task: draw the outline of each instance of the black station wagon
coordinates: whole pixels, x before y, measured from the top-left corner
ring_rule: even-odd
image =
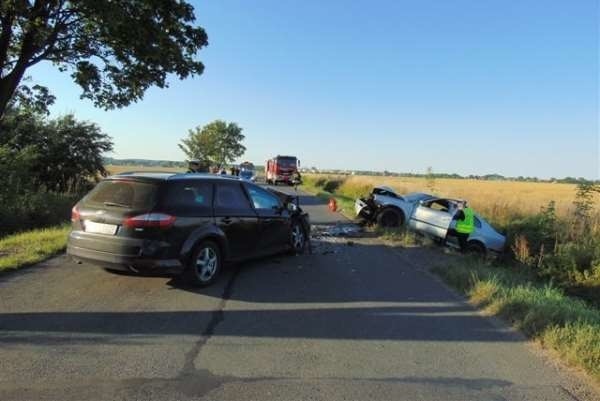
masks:
[[[72,208],[72,231],[69,238],[67,252],[75,260],[114,269],[137,272],[151,270],[183,274],[194,285],[205,286],[215,281],[224,263],[277,253],[286,250],[302,252],[309,237],[310,227],[307,214],[302,211],[294,198],[238,179],[206,174],[128,173],[110,177],[102,181]]]

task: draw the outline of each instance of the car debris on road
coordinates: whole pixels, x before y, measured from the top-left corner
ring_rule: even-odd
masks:
[[[360,236],[363,231],[363,228],[356,224],[352,223],[338,223],[333,225],[313,225],[311,229],[313,238],[328,237],[349,237]]]

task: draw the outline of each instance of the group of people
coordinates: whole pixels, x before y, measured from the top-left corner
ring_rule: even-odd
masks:
[[[227,174],[227,170],[223,167],[221,168],[213,166],[212,168],[209,163],[205,162],[195,159],[188,161],[188,173],[209,173],[225,175]],[[235,166],[230,167],[230,174],[233,176],[239,176],[241,169]]]

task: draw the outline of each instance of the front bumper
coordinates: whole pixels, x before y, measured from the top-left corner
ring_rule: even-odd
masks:
[[[290,182],[292,178],[291,175],[277,175],[276,177],[276,181],[281,182]]]
[[[355,204],[354,206],[356,215],[370,221],[374,219],[376,210],[363,199],[359,198],[355,200]]]

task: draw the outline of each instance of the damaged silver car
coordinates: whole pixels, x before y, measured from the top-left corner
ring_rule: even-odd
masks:
[[[392,188],[381,186],[373,189],[369,197],[356,199],[355,204],[355,213],[368,222],[375,223],[383,227],[398,227],[406,225],[415,232],[423,234],[439,240],[445,239],[448,231],[455,223],[452,219],[457,209],[457,205],[462,200],[447,198],[441,198],[425,193],[412,193],[405,195],[397,194]],[[468,251],[484,254],[488,252],[495,253],[503,252],[507,238],[498,232],[484,219],[476,213],[474,232],[469,235],[468,242]],[[448,245],[458,247],[455,237],[451,236],[448,240]]]

